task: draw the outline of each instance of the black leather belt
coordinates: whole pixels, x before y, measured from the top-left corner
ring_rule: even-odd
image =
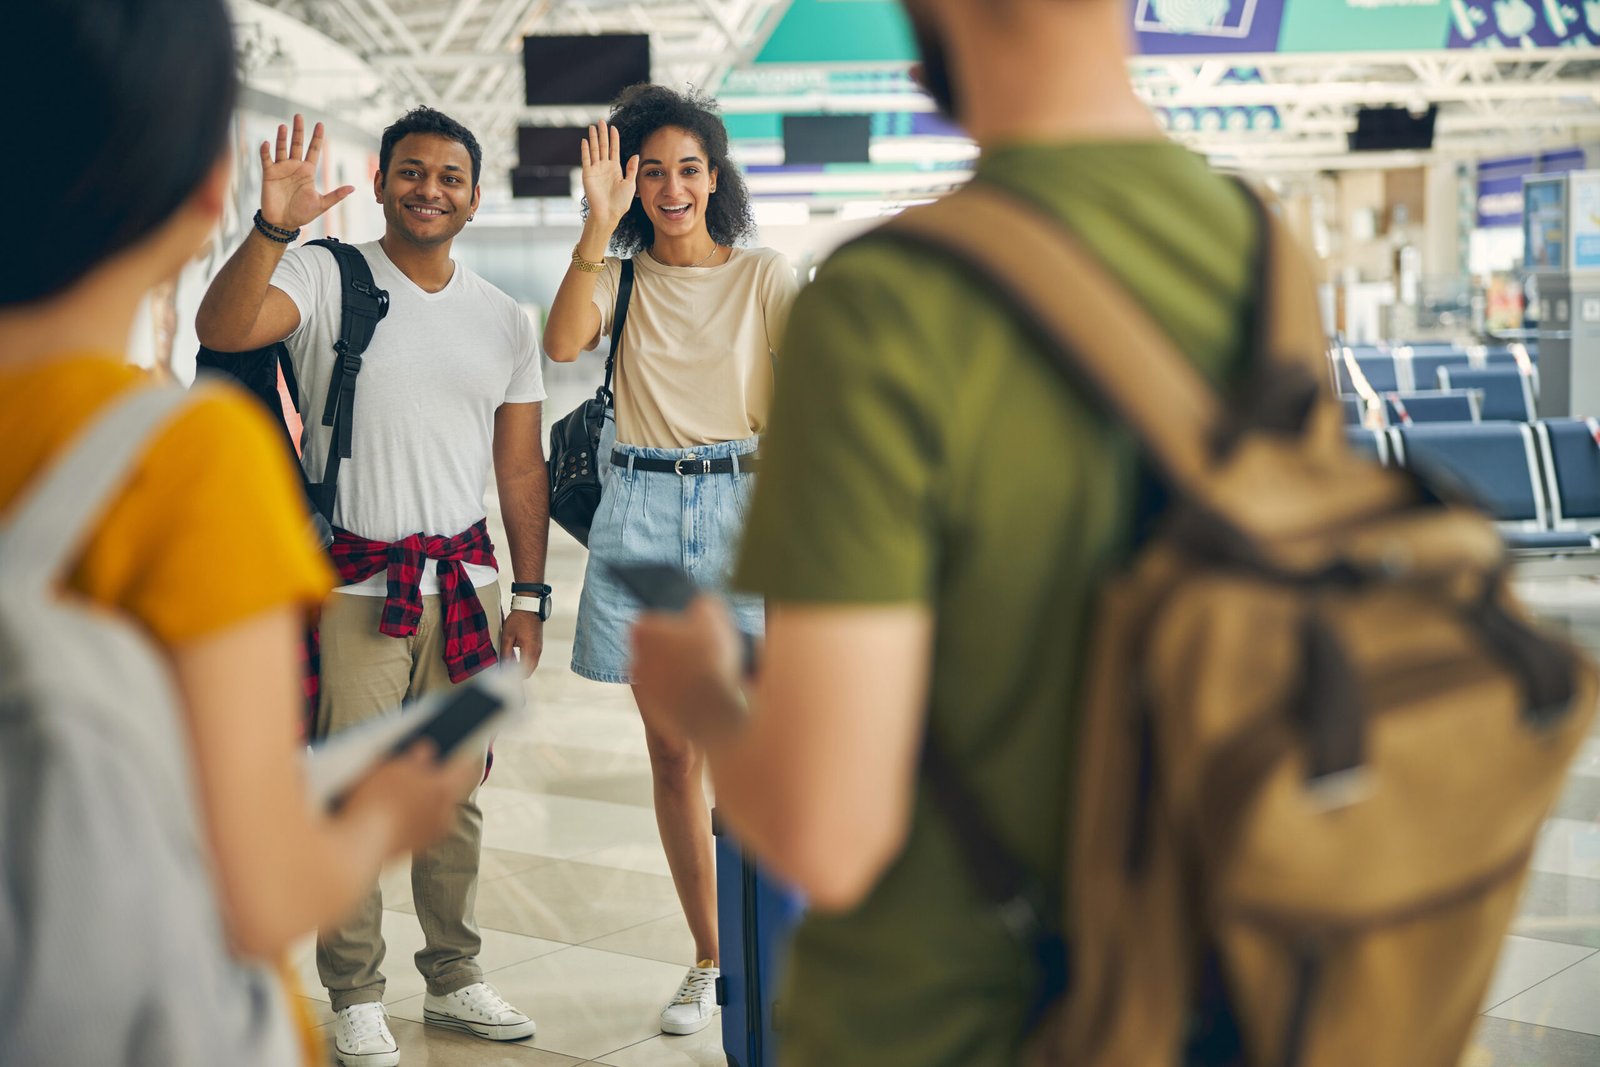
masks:
[[[673,473],[684,476],[734,473],[734,457],[723,457],[712,459],[689,456],[675,460],[647,458],[629,455],[620,451],[612,451],[611,462],[614,466],[639,471]],[[738,455],[738,473],[751,473],[758,469],[760,457],[756,454]]]

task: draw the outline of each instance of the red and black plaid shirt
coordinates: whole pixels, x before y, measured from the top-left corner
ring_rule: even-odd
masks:
[[[497,566],[485,518],[453,538],[415,534],[395,543],[372,541],[336,528],[330,555],[341,580],[348,585],[387,570],[387,594],[379,632],[392,637],[405,637],[415,634],[422,610],[420,583],[424,566],[431,560],[437,566],[446,640],[444,656],[451,681],[459,683],[497,662],[488,620],[463,564]]]

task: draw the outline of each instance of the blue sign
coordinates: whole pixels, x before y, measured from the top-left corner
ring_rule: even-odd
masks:
[[[1586,162],[1585,152],[1580,147],[1546,152],[1535,156],[1507,157],[1480,161],[1477,168],[1477,225],[1484,228],[1522,225],[1524,211],[1523,178],[1541,175],[1553,175],[1584,169]]]

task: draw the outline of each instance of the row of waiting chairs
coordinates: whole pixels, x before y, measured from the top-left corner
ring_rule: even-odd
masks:
[[[1555,555],[1594,553],[1600,563],[1600,422],[1592,419],[1551,419],[1530,423],[1501,422],[1412,424],[1377,430],[1358,427],[1346,428],[1352,444],[1384,464],[1429,471],[1456,485],[1495,516],[1513,553]]]
[[[1482,390],[1463,389],[1420,393],[1390,393],[1381,395],[1380,404],[1371,408],[1361,396],[1345,396],[1340,398],[1346,425],[1380,427],[1413,423],[1460,422],[1482,422]]]
[[[1368,403],[1362,395],[1342,395],[1346,422],[1352,425],[1373,425],[1373,413],[1381,425],[1396,425],[1411,422],[1470,421],[1501,421],[1528,422],[1536,419],[1537,377],[1516,366],[1480,369],[1468,368],[1441,368],[1438,373],[1440,388],[1426,391],[1378,389],[1374,392],[1383,402],[1377,412],[1368,412]]]
[[[1331,367],[1338,392],[1344,394],[1429,391],[1440,388],[1452,388],[1443,372],[1483,371],[1492,369],[1519,368],[1536,378],[1536,357],[1524,346],[1511,347],[1463,349],[1445,346],[1435,348],[1403,347],[1391,351],[1341,346],[1331,349]]]

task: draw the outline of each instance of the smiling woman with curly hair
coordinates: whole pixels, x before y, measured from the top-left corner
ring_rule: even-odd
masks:
[[[728,133],[712,101],[656,85],[638,85],[625,90],[612,106],[610,124],[619,133],[621,159],[630,159],[643,151],[645,141],[657,131],[669,126],[689,133],[706,153],[706,169],[720,173],[714,192],[705,203],[704,220],[710,237],[720,246],[738,245],[754,235],[756,230],[744,177],[731,162]],[[610,248],[618,254],[630,256],[651,246],[655,240],[655,227],[642,199],[635,199],[611,235]]]
[[[639,606],[614,577],[609,564],[662,563],[685,568],[702,588],[725,588],[754,483],[773,380],[773,352],[799,287],[782,254],[760,247],[741,247],[755,232],[746,184],[729,157],[727,132],[711,101],[658,86],[639,85],[625,91],[580,147],[587,212],[582,238],[549,313],[543,342],[550,359],[566,363],[593,349],[628,307],[615,370],[615,414],[601,440],[602,497],[589,534],[590,558],[579,605],[572,669],[593,681],[630,683],[629,632]],[[704,756],[698,749],[650,729],[647,717],[646,737],[652,768],[658,828],[696,949],[695,964],[661,1014],[662,1031],[683,1035],[702,1029],[713,1017],[717,954],[715,879],[710,818],[702,787]],[[764,609],[758,598],[733,600],[739,628],[756,635],[763,629]],[[628,258],[605,260],[608,248]]]

